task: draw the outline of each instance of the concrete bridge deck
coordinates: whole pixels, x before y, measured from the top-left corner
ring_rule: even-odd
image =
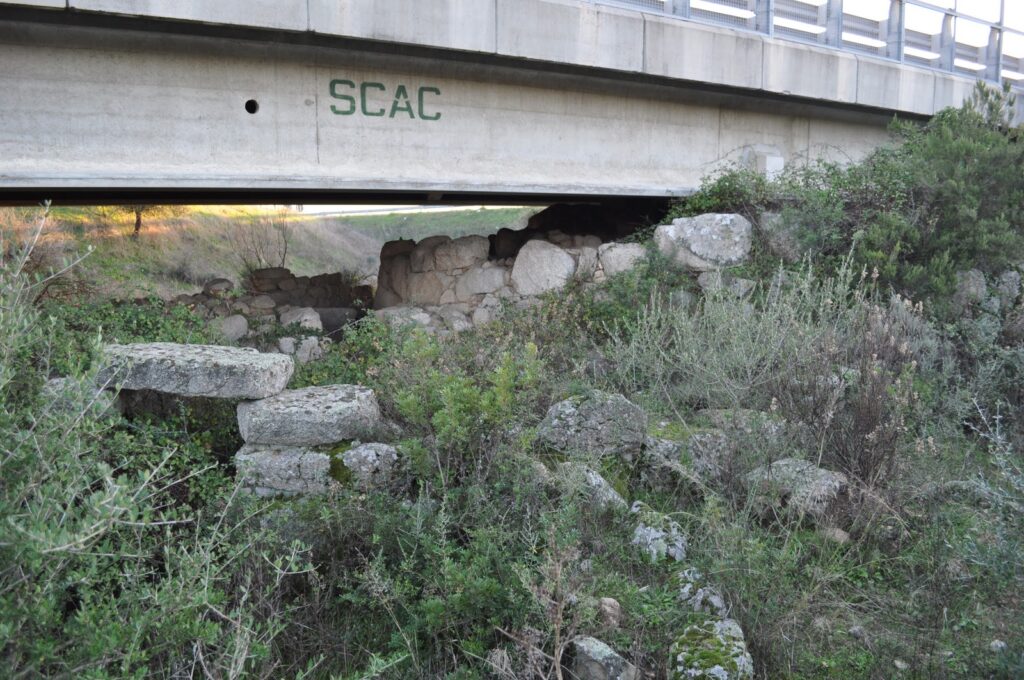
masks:
[[[0,3],[0,201],[207,197],[245,201],[437,200],[516,201],[605,196],[662,197],[686,193],[722,163],[737,162],[770,171],[811,158],[856,159],[887,139],[886,126],[894,115],[921,118],[961,101],[972,89],[976,78],[859,54],[622,7],[575,0],[392,0],[386,3],[333,0],[20,0]]]

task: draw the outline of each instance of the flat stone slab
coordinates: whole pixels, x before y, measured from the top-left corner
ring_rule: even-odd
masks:
[[[236,478],[246,490],[261,496],[293,495],[325,493],[332,487],[330,474],[330,457],[326,454],[299,447],[284,447],[247,444],[235,454]]]
[[[383,425],[378,403],[372,390],[358,385],[334,385],[285,391],[275,396],[257,401],[239,403],[238,422],[241,435],[247,443],[301,446],[316,446],[356,439],[368,439],[379,433]]]
[[[291,357],[279,354],[264,354],[252,348],[241,348],[210,345],[190,345],[171,343],[137,343],[128,345],[112,344],[104,346],[104,366],[97,377],[101,384],[118,385],[125,389],[138,390],[149,390],[188,397],[210,397],[240,399],[261,399],[277,394],[285,388],[295,368]]]

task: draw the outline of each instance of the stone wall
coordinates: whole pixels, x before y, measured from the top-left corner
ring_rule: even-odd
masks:
[[[611,274],[628,268],[643,255],[643,247],[637,244],[603,243],[601,237],[591,234],[570,235],[558,230],[528,234],[503,230],[489,239],[479,235],[454,239],[444,236],[433,236],[417,242],[406,240],[388,242],[383,246],[374,306],[380,316],[456,331],[490,321],[503,301],[519,305],[531,304],[538,295],[561,288],[575,277],[588,281],[599,281]]]

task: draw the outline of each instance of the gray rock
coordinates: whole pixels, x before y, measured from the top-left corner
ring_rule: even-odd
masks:
[[[573,660],[571,666],[572,677],[581,680],[638,680],[640,676],[635,666],[628,662],[605,643],[593,637],[582,637],[577,639],[572,643],[573,651]]]
[[[642,261],[646,254],[646,250],[643,245],[634,243],[609,243],[601,245],[598,249],[598,258],[606,277],[632,270]]]
[[[435,268],[444,271],[449,271],[473,266],[486,261],[489,249],[489,242],[487,238],[479,235],[469,235],[446,242],[438,246],[434,252]]]
[[[402,253],[388,257],[382,257],[378,275],[378,285],[374,300],[374,307],[380,309],[400,304],[408,298],[409,290],[409,279],[411,272],[410,253]]]
[[[391,481],[396,470],[399,458],[398,451],[390,445],[379,443],[367,443],[355,447],[341,454],[342,463],[351,473],[356,486],[364,491],[385,486]]]
[[[1002,273],[999,277],[995,285],[996,293],[1003,309],[1009,309],[1013,307],[1021,293],[1022,279],[1019,272],[1011,270]]]
[[[725,619],[728,613],[728,608],[723,596],[718,589],[707,583],[705,577],[698,569],[691,567],[679,572],[676,576],[676,582],[679,588],[678,599],[691,610],[697,613],[706,613]]]
[[[461,275],[455,282],[455,299],[459,302],[468,302],[473,296],[497,292],[506,285],[508,278],[508,270],[502,267],[490,267],[484,268],[474,266]]]
[[[626,501],[599,473],[590,468],[578,463],[567,462],[560,465],[561,471],[569,477],[571,481],[579,481],[583,486],[593,506],[602,511],[624,509],[628,506]]]
[[[1007,643],[1004,641],[999,639],[995,639],[990,642],[989,647],[990,651],[994,653],[1001,653],[1005,652],[1008,647]]]
[[[686,627],[673,644],[670,651],[672,664],[669,670],[669,679],[674,680],[701,678],[712,680],[752,680],[754,676],[753,661],[747,649],[742,629],[735,620],[709,617],[703,621]]]
[[[249,327],[247,319],[242,314],[234,314],[223,318],[216,322],[220,333],[228,342],[236,342],[246,336],[249,331]]]
[[[125,345],[112,344],[104,347],[103,367],[97,377],[101,384],[118,384],[125,389],[138,390],[149,390],[191,397],[213,397],[243,399],[261,399],[282,392],[295,369],[291,358],[278,354],[262,354],[255,349],[202,345],[186,345],[171,343],[139,343]]]
[[[410,268],[412,272],[420,273],[427,271],[433,271],[435,268],[434,252],[441,245],[451,240],[449,236],[441,235],[426,238],[417,243],[410,253],[409,258]]]
[[[618,628],[621,624],[623,613],[621,605],[616,599],[609,597],[601,597],[598,603],[598,617],[603,625],[607,628]]]
[[[245,444],[235,455],[236,476],[240,484],[248,490],[262,496],[324,493],[331,488],[330,461],[328,455],[304,448]]]
[[[427,272],[410,274],[408,282],[408,292],[405,298],[408,302],[419,305],[437,305],[451,282],[451,276],[439,271],[429,271]]]
[[[644,411],[621,395],[595,391],[581,397],[574,397],[552,405],[538,428],[537,442],[568,455],[590,453],[602,456],[617,456],[630,461],[641,452],[646,437],[647,417]]]
[[[657,227],[654,238],[659,250],[693,271],[707,271],[744,262],[750,254],[752,228],[750,222],[741,216],[734,214],[707,214],[699,216],[678,218],[671,223]]]
[[[630,509],[638,523],[634,531],[631,543],[639,548],[655,563],[667,558],[682,562],[686,558],[687,538],[680,525],[667,516],[655,511],[641,501],[635,501]]]
[[[277,346],[278,351],[289,356],[296,354],[296,340],[294,337],[286,336],[278,339]]]
[[[555,245],[541,240],[533,240],[528,242],[520,249],[512,269],[511,282],[519,294],[529,296],[538,295],[549,291],[561,289],[571,278],[575,272],[576,262],[569,253]]]
[[[599,261],[597,248],[585,246],[576,247],[571,251],[576,259],[576,268],[575,272],[576,276],[584,280],[592,280],[598,268]]]
[[[332,385],[285,391],[274,397],[239,404],[237,414],[241,436],[248,443],[300,446],[313,446],[374,437],[383,427],[379,406],[372,390],[357,385]]]
[[[267,295],[257,295],[248,303],[251,309],[258,312],[262,311],[273,310],[277,304],[271,296]]]
[[[315,360],[320,359],[323,355],[323,350],[320,343],[320,338],[313,336],[307,336],[300,341],[295,349],[295,360],[300,364],[305,364]]]
[[[847,477],[841,473],[825,470],[807,461],[795,458],[786,458],[756,469],[747,475],[746,479],[755,496],[755,505],[762,510],[770,509],[797,517],[805,517],[819,524],[832,514],[838,501],[847,493]]]
[[[298,324],[301,328],[318,331],[323,331],[323,326],[320,317],[316,310],[310,307],[298,307],[281,313],[279,319],[281,324],[285,326],[294,324]]]
[[[203,294],[208,296],[219,297],[224,295],[233,290],[234,284],[230,280],[222,278],[215,278],[205,283],[203,289]]]
[[[409,305],[401,305],[378,310],[377,309],[374,313],[377,318],[387,323],[394,328],[401,328],[409,326],[416,326],[427,327],[432,325],[436,321],[429,312],[420,307]]]

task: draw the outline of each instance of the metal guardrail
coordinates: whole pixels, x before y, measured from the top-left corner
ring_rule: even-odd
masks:
[[[778,38],[814,44],[995,82],[1009,81],[1016,89],[1024,90],[1024,0],[590,0],[597,3],[636,9],[667,16],[754,32]]]

